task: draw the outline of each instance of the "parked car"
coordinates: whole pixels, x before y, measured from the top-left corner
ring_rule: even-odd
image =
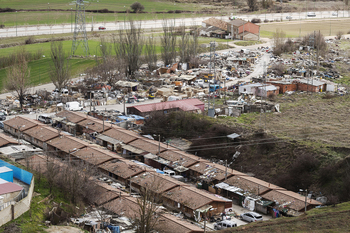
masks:
[[[106,27],[102,26],[98,26],[100,27],[97,29],[102,30],[106,30]]]
[[[333,16],[338,16],[338,13],[337,12],[333,12],[332,15]]]
[[[0,111],[0,120],[2,121],[6,120],[6,114],[4,112]]]
[[[4,127],[4,126],[3,122],[0,122],[0,129],[3,129]]]
[[[232,221],[225,220],[215,223],[214,224],[214,228],[215,230],[219,230],[228,228],[237,227],[237,223]]]
[[[38,120],[44,123],[45,124],[51,124],[52,122],[52,121],[51,117],[45,114],[43,115],[39,115]]]
[[[291,20],[292,18],[292,16],[286,16],[286,19]]]
[[[241,214],[241,219],[249,222],[263,221],[263,219],[261,215],[254,212],[249,212]]]
[[[307,12],[307,17],[316,17],[316,13],[314,12]]]

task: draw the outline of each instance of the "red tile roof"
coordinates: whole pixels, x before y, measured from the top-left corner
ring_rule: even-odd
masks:
[[[163,196],[164,197],[174,201],[180,203],[189,208],[193,210],[197,209],[213,202],[227,202],[211,194],[205,192],[205,191],[197,189],[197,188],[189,186],[180,186],[172,189],[164,193]]]
[[[94,165],[98,165],[113,159],[120,159],[124,158],[108,150],[96,147],[86,147],[84,148],[79,150],[71,154],[71,155],[89,163]]]
[[[51,140],[47,141],[47,144],[56,148],[67,153],[73,152],[78,149],[80,149],[86,146],[90,146],[90,144],[84,141],[71,136],[66,135],[62,135],[58,137]]]
[[[196,225],[189,222],[185,220],[174,216],[170,214],[164,214],[159,217],[159,222],[155,225],[155,229],[159,232],[166,233],[175,233],[173,232],[180,233],[198,233],[203,232],[205,231]]]
[[[87,115],[85,113],[69,111],[65,110],[56,114],[56,116],[63,118],[66,118],[69,122],[76,123],[77,123],[87,118]]]
[[[234,176],[229,178],[224,182],[230,185],[238,187],[246,191],[253,193],[257,195],[260,195],[265,192],[269,190],[285,190],[284,188],[280,187],[256,178],[255,177],[245,176]]]
[[[143,139],[138,139],[127,144],[132,146],[143,150],[151,153],[155,155],[158,154],[159,150],[159,142],[157,141],[145,138],[141,138]],[[167,150],[167,148],[164,143],[160,143],[160,152]]]
[[[2,133],[0,135],[0,147],[4,146],[8,144],[18,144],[18,141],[13,138],[10,137]]]
[[[38,140],[45,142],[49,140],[59,136],[59,131],[48,126],[42,125],[38,125],[36,126],[24,131],[24,134],[26,134]]]
[[[5,126],[6,125],[7,125],[13,128],[18,129],[18,127],[20,127],[20,131],[24,131],[33,127],[37,125],[41,125],[43,126],[45,125],[39,122],[39,121],[27,118],[20,116],[16,116],[16,117],[9,120],[3,122]]]
[[[177,186],[179,186],[185,184],[174,179],[164,175],[159,174],[155,172],[146,172],[133,177],[131,180],[132,183],[148,189],[156,193],[162,193]]]

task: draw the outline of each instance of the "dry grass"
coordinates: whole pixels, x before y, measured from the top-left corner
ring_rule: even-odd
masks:
[[[279,29],[285,32],[287,37],[296,38],[294,37],[304,36],[309,33],[315,31],[319,31],[325,36],[333,35],[334,37],[339,31],[343,31],[350,27],[350,19],[325,19],[323,20],[316,20],[298,21],[278,22],[265,24],[261,24],[261,37],[267,37],[272,38],[274,32]]]
[[[281,114],[276,114],[272,113],[266,115],[266,130],[279,137],[298,140],[314,148],[329,146],[336,147],[345,147],[349,148],[350,134],[347,126],[350,125],[350,119],[348,116],[350,112],[350,96],[338,96],[328,99],[323,98],[326,94],[323,93],[310,95],[306,94],[294,94],[290,96],[279,96],[276,102],[281,104]],[[260,124],[258,116],[253,123],[253,126],[258,128]],[[265,117],[261,117],[264,124],[265,124]]]
[[[318,209],[314,209],[310,211],[305,215],[299,217],[293,218],[281,218],[275,219],[268,221],[260,222],[243,226],[233,229],[221,231],[225,233],[232,232],[347,232],[350,226],[348,217],[350,213],[350,202],[339,204],[335,207],[329,207]]]

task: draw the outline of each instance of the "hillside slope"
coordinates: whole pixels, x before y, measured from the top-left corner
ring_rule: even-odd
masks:
[[[336,205],[335,207],[331,206],[323,208],[310,210],[305,214],[301,216],[293,218],[287,218],[287,217],[275,219],[268,221],[255,223],[246,225],[235,229],[225,230],[219,231],[223,233],[236,232],[280,232],[349,232],[350,228],[350,202],[340,204]]]

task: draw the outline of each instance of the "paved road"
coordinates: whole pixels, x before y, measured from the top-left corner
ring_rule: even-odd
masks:
[[[24,36],[33,35],[52,34],[71,33],[71,24],[60,24],[62,25],[41,26],[11,27],[7,27],[3,29],[0,29],[0,37],[7,37]],[[286,16],[291,16],[293,20],[317,19],[324,18],[331,18],[350,17],[349,11],[338,11],[338,16],[331,15],[334,13],[334,11],[320,11],[315,13],[317,17],[307,17],[307,12],[299,12],[289,13],[291,12],[281,13],[257,14],[251,15],[247,14],[237,15],[233,15],[239,18],[246,20],[251,20],[254,18],[258,18],[262,20],[268,19],[269,20],[281,19],[286,20]],[[206,17],[200,17],[180,19],[175,19],[176,26],[179,26],[184,23],[188,26],[191,25],[201,25],[202,21],[211,17],[212,16]],[[95,32],[99,26],[105,26],[107,31],[111,31],[123,29],[125,28],[123,22],[108,22],[108,23],[93,25]],[[150,20],[146,21],[136,21],[136,24],[141,22],[142,28],[147,29],[151,29],[162,28],[163,24],[163,20]],[[86,23],[86,31],[91,31],[92,27],[92,24]],[[218,17],[216,18],[227,20],[228,16],[223,17]]]

